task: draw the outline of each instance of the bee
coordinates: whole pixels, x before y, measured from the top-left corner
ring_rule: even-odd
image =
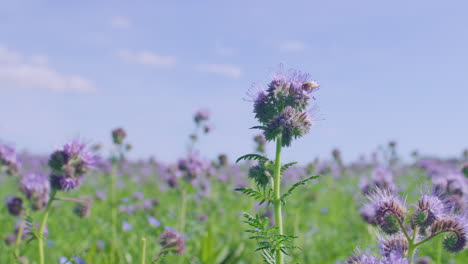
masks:
[[[311,92],[317,89],[318,89],[319,86],[317,82],[315,81],[311,81],[309,82],[304,82],[302,85],[302,90],[310,93]],[[315,100],[315,97],[312,98]]]

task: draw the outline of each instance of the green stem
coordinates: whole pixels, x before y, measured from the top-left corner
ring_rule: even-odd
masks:
[[[282,212],[282,207],[280,197],[281,199],[281,193],[280,189],[281,185],[281,149],[282,145],[281,138],[282,135],[280,134],[277,139],[276,144],[276,156],[275,160],[274,183],[273,187],[274,195],[274,202],[273,200],[276,225],[278,228],[278,235],[284,235],[283,229]],[[284,264],[284,258],[283,254],[281,250],[276,250],[276,264]]]
[[[44,264],[44,232],[45,228],[48,218],[50,209],[53,202],[56,194],[56,190],[53,190],[50,197],[46,207],[44,215],[40,226],[39,233],[37,236],[38,241],[39,259],[39,264]]]
[[[16,239],[15,247],[14,254],[15,252],[15,257],[18,258],[19,256],[19,247],[21,242],[24,229],[25,220],[24,220],[22,216],[21,216],[19,229],[18,232]]]
[[[73,202],[76,203],[82,203],[84,202],[80,200],[67,197],[55,197],[54,200],[67,201]]]
[[[412,240],[408,234],[403,224],[400,220],[397,220],[398,223],[408,242]]]
[[[416,251],[416,250],[419,245],[419,243],[415,243],[416,238],[419,231],[419,227],[417,226],[416,226],[413,231],[413,234],[411,240],[408,241],[409,245],[408,249],[408,253],[409,263],[412,264],[414,263],[414,258]]]
[[[111,221],[112,226],[111,229],[112,231],[111,254],[110,258],[111,262],[109,263],[115,263],[114,259],[115,259],[116,248],[117,238],[117,210],[116,205],[117,207],[116,196],[116,181],[117,165],[117,161],[113,161],[112,167],[111,178],[111,210]]]
[[[185,187],[183,186],[182,185],[182,190],[181,199],[182,197],[181,205],[179,223],[179,231],[181,235],[183,235],[185,227],[186,210],[187,204],[187,192]]]
[[[142,238],[142,251],[141,264],[145,264],[146,262],[146,238]]]

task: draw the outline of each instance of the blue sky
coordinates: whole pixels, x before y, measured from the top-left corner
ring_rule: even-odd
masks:
[[[250,103],[242,100],[253,82],[267,82],[270,70],[280,63],[309,73],[322,86],[316,97],[320,111],[311,133],[293,144],[284,154],[287,160],[309,161],[317,156],[328,157],[332,148],[339,147],[347,161],[372,150],[391,139],[397,140],[402,154],[417,148],[423,153],[445,156],[458,155],[467,146],[468,124],[466,117],[468,112],[468,30],[467,2],[463,1],[342,1],[0,1],[0,80],[1,104],[0,140],[40,153],[48,153],[68,139],[79,137],[109,145],[111,129],[122,125],[128,132],[134,157],[154,156],[165,161],[174,160],[185,152],[188,134],[193,130],[192,113],[200,107],[208,108],[212,113],[213,133],[201,141],[199,147],[207,158],[227,152],[231,158],[252,151],[254,131],[247,129],[255,124]]]

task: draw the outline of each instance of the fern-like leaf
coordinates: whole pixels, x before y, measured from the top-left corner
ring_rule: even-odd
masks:
[[[288,163],[281,166],[281,174],[285,172],[283,171],[285,171],[290,167],[293,165],[297,164],[297,162],[290,162],[292,163]]]
[[[298,182],[292,185],[287,192],[282,195],[280,199],[283,205],[285,204],[285,199],[292,194],[295,189],[302,185],[304,185],[311,180],[315,179],[321,176],[322,175],[314,175],[316,176],[312,176]]]
[[[266,157],[258,154],[247,154],[240,157],[236,160],[236,164],[237,163],[242,160],[257,160],[264,163],[270,160]]]

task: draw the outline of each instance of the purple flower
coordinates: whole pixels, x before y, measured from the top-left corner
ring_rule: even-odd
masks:
[[[18,172],[19,163],[17,157],[17,155],[15,149],[9,146],[0,144],[0,169],[2,169],[2,167],[5,167],[8,174],[14,174]]]
[[[434,222],[431,227],[430,235],[435,235],[441,233],[447,233],[443,241],[443,246],[448,252],[455,253],[462,251],[466,247],[468,239],[468,210],[458,215],[451,215],[442,217]]]
[[[49,182],[47,178],[39,174],[33,173],[26,173],[20,181],[19,187],[20,191],[24,193],[28,200],[31,202],[31,206],[33,210],[41,210],[45,208],[49,199],[50,186]]]
[[[279,71],[275,74],[266,91],[256,87],[257,91],[253,96],[255,118],[263,125],[258,128],[263,129],[266,140],[269,141],[275,140],[281,134],[283,146],[289,146],[292,140],[300,137],[306,134],[310,129],[312,123],[307,108],[313,91],[317,90],[318,86],[316,82],[310,82],[308,74],[292,70],[285,72],[281,64]]]
[[[51,156],[49,160],[49,165],[53,172],[50,178],[52,187],[57,190],[63,190],[65,191],[77,188],[82,183],[85,173],[96,164],[97,164],[97,158],[90,152],[86,150],[86,146],[85,144],[74,140],[64,145],[64,147],[60,150],[55,151]]]
[[[423,228],[430,226],[433,222],[443,216],[450,208],[450,206],[447,201],[442,199],[440,195],[435,191],[429,193],[427,192],[423,192],[420,198],[417,203],[418,206],[414,214],[413,221],[415,224]]]
[[[13,196],[8,198],[6,203],[9,213],[14,216],[17,216],[21,214],[23,208],[22,207],[23,202],[21,198]]]
[[[161,224],[157,219],[151,216],[147,216],[147,219],[150,225],[156,227],[160,226]]]
[[[122,224],[122,230],[124,231],[128,231],[133,229],[132,225],[130,225],[127,221],[123,221]]]
[[[209,111],[206,109],[200,109],[195,113],[194,118],[195,123],[200,124],[200,122],[205,121],[209,119],[210,115]]]
[[[171,251],[177,254],[183,254],[185,251],[185,242],[183,238],[180,234],[175,231],[171,230],[167,230],[169,231],[165,231],[159,238],[158,241],[162,247],[162,251]]]
[[[124,140],[125,139],[127,135],[124,129],[122,128],[117,128],[112,131],[112,136],[114,144],[118,145],[122,145]]]
[[[184,179],[190,182],[192,182],[196,179],[205,174],[208,168],[208,165],[206,161],[202,160],[196,152],[190,152],[186,158],[184,159],[180,159],[178,162],[178,170],[183,173],[183,175]]]
[[[385,233],[390,235],[399,232],[399,225],[397,221],[403,224],[407,211],[407,209],[404,201],[401,201],[396,195],[389,191],[377,188],[375,192],[368,196],[370,203],[374,208],[375,212],[375,220],[377,224]]]
[[[259,134],[254,137],[254,141],[257,145],[256,147],[256,151],[260,153],[264,153],[266,150],[266,140],[264,135],[263,134]]]

